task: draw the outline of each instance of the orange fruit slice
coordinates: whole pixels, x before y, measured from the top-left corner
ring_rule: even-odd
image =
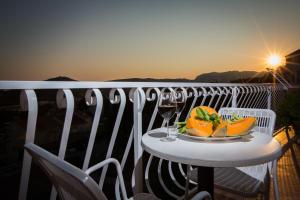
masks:
[[[248,134],[251,129],[255,126],[256,122],[256,118],[252,117],[247,117],[231,123],[227,123],[227,136],[233,136],[244,135]]]
[[[216,110],[210,107],[206,106],[199,106],[194,108],[193,108],[190,114],[190,118],[194,118],[197,117],[197,111],[196,113],[197,108],[201,108],[203,110],[207,111],[209,115],[213,114],[213,113],[217,114]]]
[[[187,120],[186,131],[187,133],[194,136],[198,136],[207,137],[212,135],[213,131],[213,126],[212,122],[208,121],[205,121],[194,118],[190,118]]]
[[[213,131],[212,137],[223,137],[227,136],[227,123],[226,121],[222,121],[221,119],[221,122],[217,127],[214,132]]]

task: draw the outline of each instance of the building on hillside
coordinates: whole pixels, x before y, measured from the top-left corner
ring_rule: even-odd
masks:
[[[284,72],[284,75],[289,82],[293,85],[300,85],[300,49],[297,50],[291,53],[286,56],[286,64]]]

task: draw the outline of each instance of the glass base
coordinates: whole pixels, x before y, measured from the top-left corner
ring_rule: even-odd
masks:
[[[170,137],[164,137],[160,139],[161,141],[166,142],[171,142],[176,140],[176,137],[172,137],[168,136]]]
[[[172,125],[174,126],[170,126],[169,129],[171,132],[176,132],[177,130],[177,125]]]

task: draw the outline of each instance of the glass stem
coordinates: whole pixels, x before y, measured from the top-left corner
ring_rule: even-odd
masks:
[[[169,120],[166,121],[167,125],[167,137],[168,139],[170,135],[169,134]]]
[[[175,118],[173,126],[176,131],[177,125],[176,127],[176,122],[178,122],[180,120],[178,119],[179,113],[176,113],[176,118]]]

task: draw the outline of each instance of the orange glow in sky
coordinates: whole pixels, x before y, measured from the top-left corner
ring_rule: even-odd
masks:
[[[1,24],[0,41],[0,80],[43,80],[59,76],[66,76],[77,80],[98,81],[131,78],[185,78],[192,79],[203,73],[235,70],[242,71],[264,71],[266,66],[265,59],[266,53],[275,52],[270,50],[280,48],[279,54],[283,56],[300,48],[300,28],[299,24],[300,14],[299,10],[300,0],[291,0],[287,3],[281,0],[264,0],[239,1],[233,0],[220,1],[216,0],[208,0],[198,1],[190,0],[182,1],[178,0],[168,1],[136,1],[132,0],[124,1],[119,0],[113,1],[67,1],[49,0],[47,4],[42,1],[5,1],[0,8],[0,12],[3,17]],[[270,62],[274,64],[278,63],[279,57],[271,57]]]

